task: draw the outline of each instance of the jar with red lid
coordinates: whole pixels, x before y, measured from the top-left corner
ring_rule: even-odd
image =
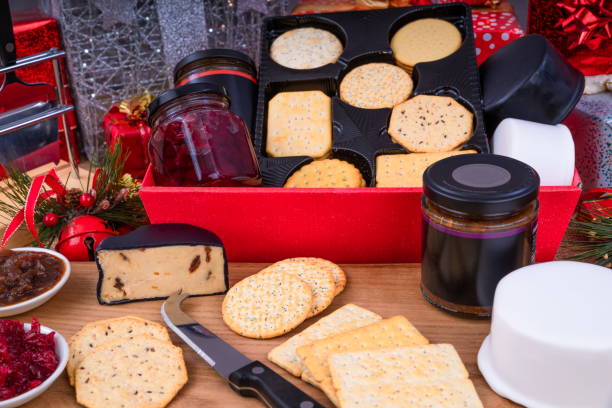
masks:
[[[174,70],[174,83],[176,87],[188,84],[202,82],[209,82],[223,86],[227,91],[229,98],[232,102],[230,110],[242,118],[252,133],[254,129],[255,111],[257,91],[257,73],[255,64],[251,58],[245,54],[236,50],[215,48],[197,51],[187,56],[178,62]]]
[[[158,185],[163,186],[255,186],[260,185],[262,180],[258,164],[251,141],[249,130],[241,118],[229,110],[230,102],[224,88],[218,85],[209,83],[197,83],[174,88],[163,93],[149,105],[148,119],[153,131],[149,144],[149,152],[153,174]]]

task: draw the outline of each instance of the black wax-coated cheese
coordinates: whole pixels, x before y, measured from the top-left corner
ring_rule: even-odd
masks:
[[[117,304],[138,301],[163,299],[180,289],[194,296],[216,295],[225,293],[229,287],[227,258],[220,238],[212,232],[192,225],[176,223],[145,225],[127,234],[107,238],[96,248],[96,261],[99,271],[99,278],[97,288],[97,297],[100,304]]]

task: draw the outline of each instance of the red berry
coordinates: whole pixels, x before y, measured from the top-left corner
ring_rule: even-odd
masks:
[[[43,224],[48,227],[52,227],[58,224],[59,218],[55,213],[49,212],[44,215],[43,220]]]
[[[83,193],[79,198],[80,205],[87,208],[91,207],[94,203],[95,199],[94,199],[93,195],[92,195],[88,193]]]

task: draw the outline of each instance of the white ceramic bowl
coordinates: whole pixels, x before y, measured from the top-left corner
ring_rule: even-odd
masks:
[[[20,406],[30,401],[39,396],[49,388],[57,379],[61,375],[65,368],[68,360],[69,352],[69,348],[65,338],[56,331],[47,327],[41,325],[41,333],[46,334],[55,331],[55,351],[59,361],[56,370],[42,383],[37,387],[27,392],[7,400],[0,401],[0,408],[12,408]],[[31,324],[24,324],[26,331],[30,330]]]
[[[56,283],[52,288],[37,296],[12,305],[4,306],[0,307],[0,317],[5,317],[12,316],[24,313],[37,307],[48,301],[50,299],[62,288],[70,277],[71,269],[70,263],[66,257],[59,253],[50,249],[31,247],[25,247],[12,249],[14,251],[20,251],[43,252],[61,259],[64,263],[65,269],[64,273],[59,282]]]
[[[492,315],[491,333],[484,341],[478,355],[478,365],[487,382],[496,393],[529,408],[612,408],[612,322],[610,315],[612,308],[612,270],[599,266],[578,262],[558,261],[532,265],[521,268],[508,275],[499,282],[495,294]]]

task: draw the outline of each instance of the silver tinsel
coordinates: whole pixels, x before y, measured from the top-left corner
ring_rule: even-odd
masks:
[[[232,48],[245,52],[258,62],[259,56],[259,34],[263,17],[270,15],[281,15],[290,13],[295,0],[52,0],[52,8],[60,23],[79,121],[81,138],[85,153],[92,162],[97,162],[103,153],[104,143],[103,131],[100,124],[104,115],[113,104],[149,90],[155,95],[171,86],[172,69],[178,60],[196,50],[204,48]]]

